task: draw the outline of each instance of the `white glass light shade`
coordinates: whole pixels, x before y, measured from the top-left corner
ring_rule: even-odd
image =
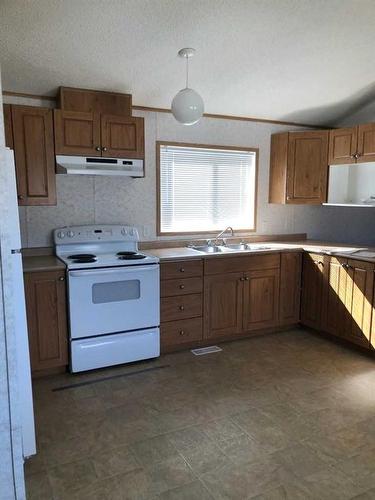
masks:
[[[172,102],[172,113],[176,120],[181,123],[186,125],[190,125],[194,124],[199,121],[203,114],[204,110],[204,103],[202,98],[197,92],[190,88],[184,88],[177,93]]]

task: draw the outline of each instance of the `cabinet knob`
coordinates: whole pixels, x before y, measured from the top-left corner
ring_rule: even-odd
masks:
[[[182,311],[185,309],[183,305],[179,306],[179,309]]]
[[[182,289],[186,288],[185,287],[185,285],[184,284],[180,284],[179,288]]]
[[[186,334],[185,333],[184,330],[180,330],[179,334],[182,336]]]
[[[358,153],[356,153],[352,156],[356,159],[358,159],[360,156],[360,154]]]
[[[180,268],[180,272],[185,272],[185,269],[184,268]]]
[[[244,280],[247,281],[249,280],[249,277],[247,276],[245,276]]]
[[[16,197],[20,200],[23,200],[24,198],[24,196],[23,195],[19,195]]]
[[[94,149],[97,151],[101,151],[101,147],[99,146],[98,146]]]
[[[246,279],[243,277],[242,277],[238,280],[243,281]]]
[[[104,146],[102,149],[103,152],[106,152],[107,150],[106,146],[105,148]]]
[[[287,196],[286,199],[289,200],[292,198],[289,196]]]
[[[59,279],[59,281],[65,281],[65,277],[64,276],[60,276]]]

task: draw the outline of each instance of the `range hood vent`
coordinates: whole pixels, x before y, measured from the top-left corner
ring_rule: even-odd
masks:
[[[325,205],[360,207],[375,207],[375,163],[355,163],[357,164],[331,165],[329,168],[328,201]]]
[[[144,161],[140,159],[108,158],[98,157],[88,157],[74,156],[56,155],[57,174],[95,175],[114,176],[144,177]]]

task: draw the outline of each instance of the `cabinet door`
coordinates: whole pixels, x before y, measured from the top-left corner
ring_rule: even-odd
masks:
[[[369,123],[371,124],[358,125],[358,151],[359,157],[356,163],[369,162],[375,161],[375,123]]]
[[[347,264],[347,260],[342,258],[330,257],[325,260],[324,279],[324,283],[322,295],[322,330],[333,335],[343,337],[349,321],[350,317],[349,313],[346,307]]]
[[[13,149],[14,148],[13,139],[12,122],[11,111],[11,105],[7,104],[4,104],[3,107],[4,121],[5,141],[5,145],[11,149]]]
[[[101,120],[101,132],[103,156],[142,159],[144,158],[144,119],[140,117],[125,117],[113,115],[102,115]]]
[[[20,205],[56,205],[56,194],[55,163],[53,143],[53,129],[52,110],[40,107],[22,106],[12,106],[12,122],[18,197]]]
[[[315,329],[320,329],[321,323],[321,312],[323,280],[324,262],[322,256],[317,254],[308,254],[304,253],[303,258],[302,286],[301,305],[301,323]]]
[[[227,337],[231,335],[239,335],[242,331],[243,301],[243,273],[228,273],[215,276],[210,276],[205,278],[205,293],[204,297],[205,309],[204,319],[205,323],[205,332],[204,336],[208,338]]]
[[[279,307],[279,279],[280,269],[269,269],[267,270],[261,270],[246,272],[244,284],[244,304],[243,327],[244,331],[251,331],[278,325]]]
[[[100,115],[96,113],[77,112],[60,110],[54,110],[55,139],[55,148],[56,154],[65,155],[101,156],[100,125]]]
[[[288,159],[286,199],[286,203],[309,204],[320,204],[326,201],[327,193],[328,157],[328,131],[314,131],[310,132],[289,133]]]
[[[31,364],[32,371],[35,371],[57,367],[64,366],[68,364],[67,343],[66,296],[65,283],[65,271],[60,272],[49,271],[47,272],[25,273],[25,292],[28,328]]]
[[[371,328],[372,305],[373,301],[374,271],[374,264],[350,259],[348,261],[346,291],[346,301],[345,305],[349,315],[349,320],[347,323],[347,327],[344,332],[345,339],[365,347],[369,347]]]
[[[280,314],[279,316],[281,325],[295,324],[299,322],[300,316],[301,277],[302,269],[302,253],[298,252],[292,252],[290,253],[281,253],[280,289]]]
[[[328,163],[329,165],[340,164],[348,164],[355,163],[355,159],[354,156],[357,151],[357,145],[358,127],[353,127],[351,128],[344,128],[331,130],[329,133],[329,156]]]

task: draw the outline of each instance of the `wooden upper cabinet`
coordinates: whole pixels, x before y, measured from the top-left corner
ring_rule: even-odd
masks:
[[[206,277],[204,283],[205,290],[204,297],[205,310],[204,314],[205,328],[204,326],[205,338],[218,337],[226,337],[241,334],[242,330],[243,316],[243,286],[244,280],[243,273],[226,273],[219,275]]]
[[[114,115],[101,115],[101,141],[103,154],[112,157],[139,158],[144,158],[144,119],[140,117],[125,117]]]
[[[314,131],[310,132],[289,133],[287,178],[286,189],[287,194],[286,199],[288,203],[315,204],[320,204],[326,201],[327,193],[327,187],[328,165],[327,159],[328,149],[328,131]]]
[[[300,316],[301,275],[302,273],[302,252],[286,252],[281,254],[280,287],[280,302],[279,317],[281,325],[295,324],[299,322]]]
[[[310,254],[304,253],[303,258],[302,286],[301,305],[301,323],[312,328],[320,329],[321,323],[321,307],[322,303],[323,275],[325,264],[322,256],[317,254]]]
[[[269,197],[269,203],[302,204],[320,204],[326,202],[327,192],[328,158],[328,131],[307,131],[276,134],[271,136],[270,176]]]
[[[76,155],[101,156],[100,123],[100,116],[98,113],[78,112],[59,110],[54,110],[55,137],[55,148],[56,154],[63,155]]]
[[[31,366],[33,372],[51,368],[62,367],[68,364],[67,339],[67,321],[65,275],[65,271],[47,271],[43,272],[37,272],[25,273],[25,293],[28,329]]]
[[[58,96],[59,106],[62,109],[66,111],[75,111],[94,113],[104,113],[114,115],[132,116],[132,95],[120,93],[93,90],[67,87],[60,87]]]
[[[5,142],[5,146],[11,149],[15,148],[14,147],[13,139],[12,122],[11,109],[11,105],[7,104],[4,104],[3,107],[4,120]]]
[[[267,270],[261,270],[246,272],[244,278],[244,304],[243,331],[254,331],[259,329],[277,326],[278,322],[279,304],[279,269],[269,269]]]
[[[343,128],[331,130],[329,134],[329,154],[328,163],[329,165],[340,164],[350,164],[355,162],[355,155],[357,152],[358,127],[352,127],[350,128]]]
[[[38,107],[11,105],[13,137],[19,205],[56,205],[55,163],[53,141],[53,128],[52,109]]]
[[[358,125],[358,156],[357,163],[367,162],[371,162],[375,161],[375,123],[369,123],[371,124]]]

